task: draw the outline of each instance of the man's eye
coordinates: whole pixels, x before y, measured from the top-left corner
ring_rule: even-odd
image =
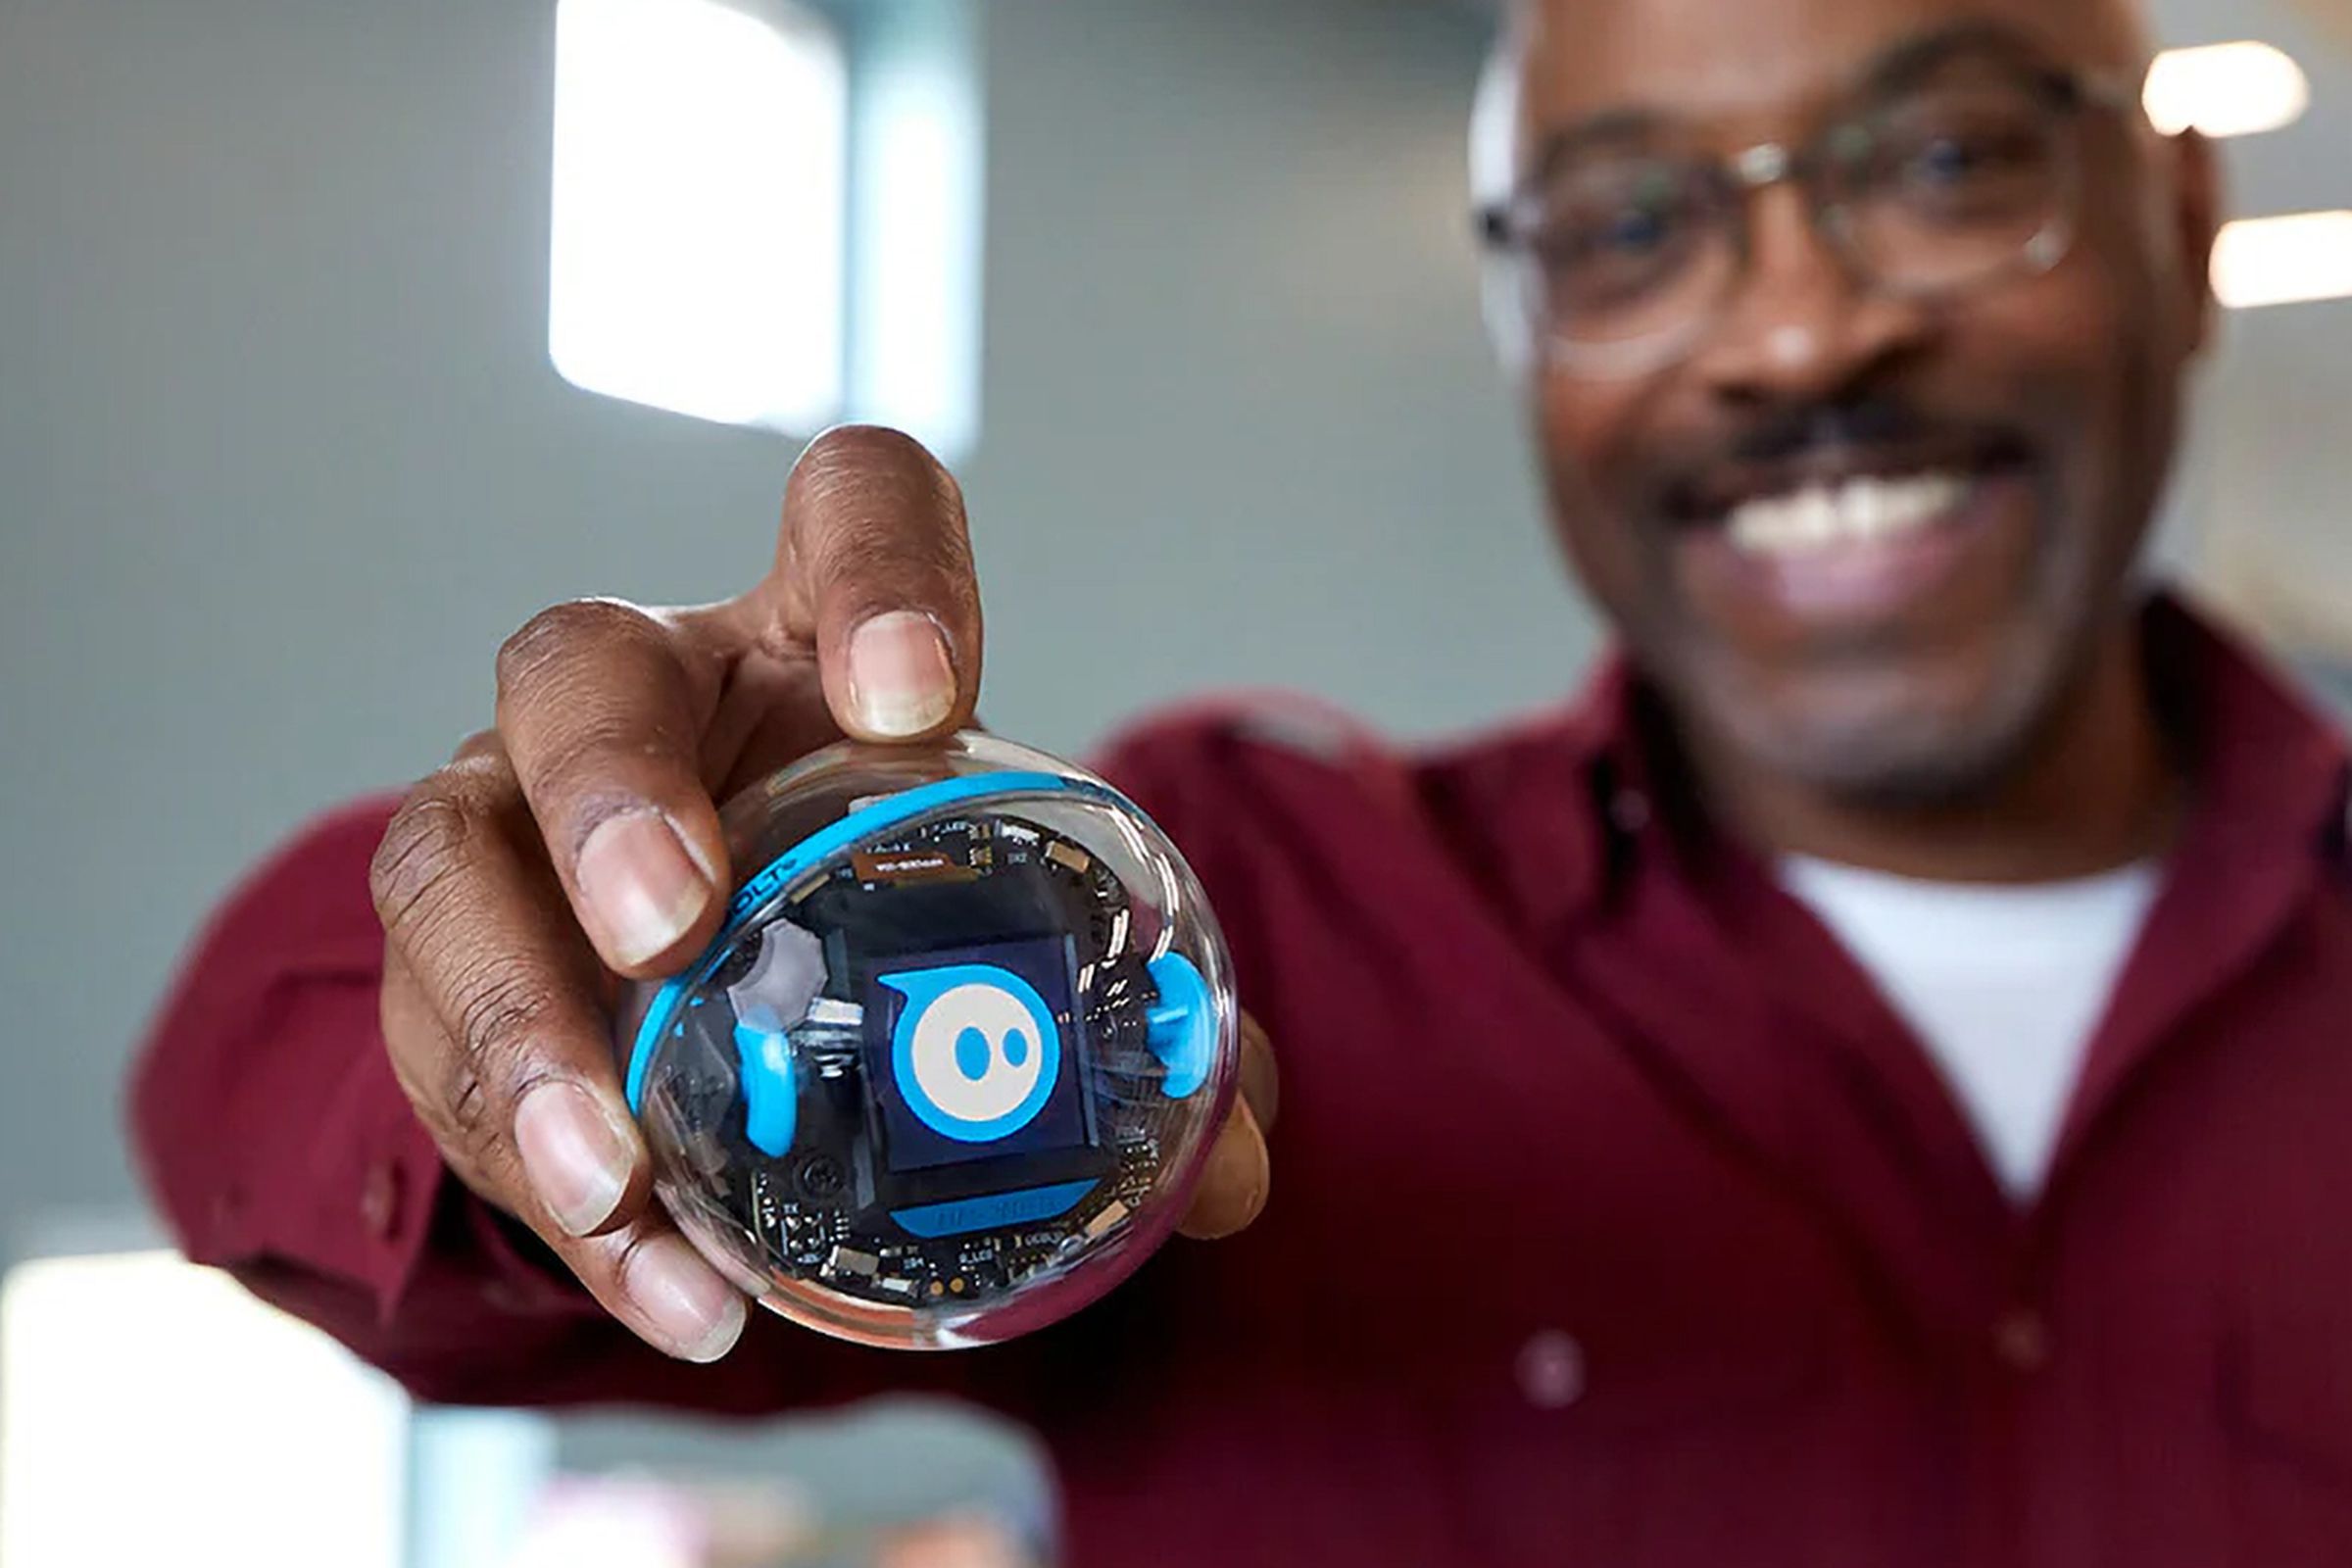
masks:
[[[1674,245],[1679,225],[1678,215],[1666,207],[1638,205],[1577,215],[1561,223],[1555,231],[1551,248],[1555,260],[1575,265],[1603,265],[1639,262],[1652,258]]]
[[[1659,248],[1667,239],[1669,225],[1666,214],[1650,209],[1629,209],[1614,216],[1604,226],[1598,236],[1598,242],[1607,249],[1632,254],[1645,253]]]
[[[1980,179],[2001,177],[2036,167],[2040,156],[2039,139],[2029,131],[1988,128],[1940,134],[1924,140],[1913,148],[1896,172],[1903,182],[1931,186],[1953,186]]]

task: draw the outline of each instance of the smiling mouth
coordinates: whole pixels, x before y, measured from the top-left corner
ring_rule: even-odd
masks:
[[[1873,625],[1931,612],[1930,607],[1992,571],[2011,549],[2002,541],[2026,523],[2016,480],[2031,466],[2021,442],[1982,438],[1880,445],[1825,444],[1772,462],[1725,466],[1675,498],[1673,513],[1689,564],[1712,599],[1810,624]]]
[[[1787,554],[1907,535],[1954,507],[1978,481],[2026,467],[2032,454],[2025,442],[2011,435],[1958,432],[1891,440],[1826,440],[1784,450],[1771,458],[1725,461],[1671,487],[1664,496],[1666,514],[1678,527],[1725,527],[1740,547],[1760,553]]]
[[[1722,524],[1731,545],[1750,558],[1795,558],[1856,546],[1893,543],[1919,536],[1954,514],[1974,483],[1973,475],[1945,469],[1896,476],[1859,475],[1836,481],[1815,480],[1792,492],[1755,496],[1731,509]]]

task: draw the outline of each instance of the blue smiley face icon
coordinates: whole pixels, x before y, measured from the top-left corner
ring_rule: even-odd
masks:
[[[1051,1098],[1060,1075],[1061,1041],[1050,1007],[1032,985],[1017,974],[992,964],[957,964],[879,976],[877,983],[906,998],[893,1033],[892,1069],[898,1091],[920,1121],[943,1137],[964,1144],[990,1144],[1015,1135],[1037,1117]]]

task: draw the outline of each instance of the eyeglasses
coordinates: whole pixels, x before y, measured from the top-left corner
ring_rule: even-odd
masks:
[[[1857,285],[1908,298],[1946,297],[2056,267],[2074,241],[2084,157],[2086,111],[2133,104],[2130,90],[2100,74],[2040,69],[2011,61],[1969,58],[1941,64],[1878,91],[1800,147],[1765,142],[1724,159],[1660,148],[1646,132],[1597,130],[1555,149],[1535,180],[1479,216],[1484,241],[1514,272],[1531,324],[1546,337],[1554,364],[1580,374],[1622,377],[1662,368],[1690,352],[1731,304],[1752,268],[1750,198],[1770,185],[1798,183],[1815,230]]]

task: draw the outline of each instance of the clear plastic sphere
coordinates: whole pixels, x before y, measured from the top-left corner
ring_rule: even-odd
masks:
[[[813,755],[733,800],[721,812],[741,883],[715,942],[677,978],[631,989],[618,1022],[628,1097],[651,1145],[658,1195],[691,1240],[729,1277],[782,1316],[851,1341],[889,1348],[949,1348],[1001,1341],[1059,1319],[1117,1285],[1167,1236],[1186,1203],[1237,1084],[1238,1017],[1224,944],[1197,880],[1162,832],[1109,785],[1070,764],[989,736],[967,733],[931,748],[839,745]]]

